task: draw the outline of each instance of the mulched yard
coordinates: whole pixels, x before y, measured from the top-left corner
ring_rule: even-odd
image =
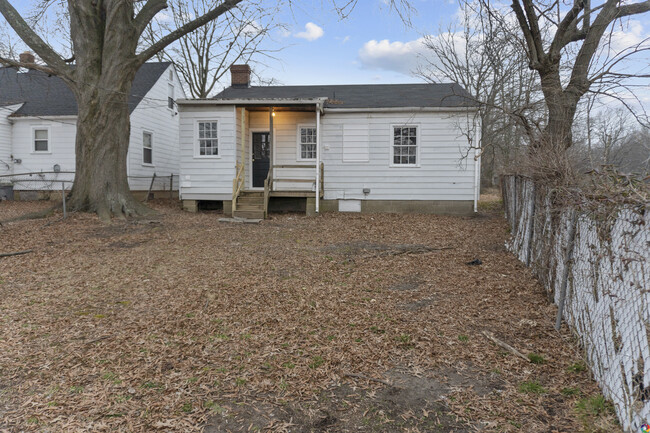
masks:
[[[0,431],[80,432],[223,432],[230,431],[327,432],[359,431],[400,432],[618,432],[611,409],[601,398],[566,327],[558,334],[553,328],[555,310],[527,269],[503,248],[507,226],[498,211],[488,210],[474,217],[328,214],[313,219],[298,215],[276,215],[258,225],[218,223],[218,213],[188,214],[171,204],[156,201],[157,218],[104,225],[93,216],[76,214],[62,222],[58,213],[44,219],[6,223],[0,226],[0,253],[32,249],[32,254],[0,258]],[[0,203],[0,221],[8,219],[34,204]],[[515,356],[485,337],[484,331],[524,352],[534,363]],[[482,265],[465,264],[479,258]]]

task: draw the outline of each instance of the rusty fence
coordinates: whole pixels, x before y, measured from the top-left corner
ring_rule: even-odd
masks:
[[[641,424],[650,422],[650,204],[638,206],[621,206],[608,218],[569,207],[556,208],[552,202],[552,191],[537,185],[529,178],[518,176],[507,176],[502,179],[502,190],[506,217],[510,225],[511,235],[507,248],[532,270],[546,289],[550,300],[557,305],[556,328],[564,321],[577,337],[584,351],[585,359],[605,396],[613,402],[619,420],[626,431],[640,431]]]

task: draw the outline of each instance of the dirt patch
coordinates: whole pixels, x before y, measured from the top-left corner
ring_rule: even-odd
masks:
[[[500,213],[479,221],[469,218],[422,215],[368,215],[326,214],[313,218],[296,215],[276,215],[258,225],[220,224],[214,214],[191,214],[153,202],[160,215],[157,220],[104,225],[91,215],[73,214],[64,222],[57,215],[36,221],[21,221],[0,226],[2,252],[34,250],[28,255],[0,258],[0,428],[12,432],[198,432],[211,420],[223,431],[257,427],[275,431],[439,431],[540,432],[585,430],[585,418],[575,411],[579,401],[599,394],[582,361],[567,329],[558,334],[553,328],[555,312],[529,270],[508,253],[490,248],[504,241],[508,230]],[[533,364],[510,354],[486,339],[481,332],[486,330],[524,353],[536,353],[541,361]],[[613,424],[601,423],[603,432],[620,432]],[[480,267],[464,265],[478,256],[484,261]]]

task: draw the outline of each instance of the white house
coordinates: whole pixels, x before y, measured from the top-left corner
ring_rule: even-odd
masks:
[[[60,180],[74,180],[77,106],[74,96],[65,83],[59,78],[35,70],[23,71],[9,67],[0,69],[0,183],[12,182],[19,195],[30,196],[26,191],[61,189]],[[134,191],[148,191],[154,172],[157,178],[154,189],[168,192],[173,174],[177,178],[179,171],[179,158],[178,141],[179,119],[175,98],[185,98],[184,90],[174,67],[170,62],[153,62],[144,64],[136,74],[129,100],[131,116],[131,134],[127,167],[130,188]]]
[[[246,64],[231,67],[232,85],[212,99],[179,100],[180,126],[180,195],[186,209],[196,210],[201,201],[222,201],[225,212],[244,217],[262,217],[275,208],[292,205],[309,213],[323,211],[470,213],[475,210],[479,192],[480,158],[477,149],[480,128],[475,123],[476,106],[470,100],[466,91],[456,84],[425,84],[250,87],[250,69]]]

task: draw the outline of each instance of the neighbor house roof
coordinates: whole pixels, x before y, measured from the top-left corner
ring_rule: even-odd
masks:
[[[365,85],[324,85],[302,86],[276,86],[228,87],[212,99],[225,100],[268,100],[279,99],[283,100],[317,98],[326,97],[325,108],[394,108],[419,107],[472,107],[477,106],[466,90],[456,83],[431,83],[429,84],[387,84]]]
[[[77,115],[77,103],[72,92],[62,79],[52,76],[40,71],[31,70],[23,73],[12,67],[0,68],[0,106],[23,104],[12,116],[16,117],[23,116],[56,116]],[[134,80],[128,102],[130,113],[138,105],[164,72],[169,68],[171,62],[152,62],[143,64],[138,71]]]

